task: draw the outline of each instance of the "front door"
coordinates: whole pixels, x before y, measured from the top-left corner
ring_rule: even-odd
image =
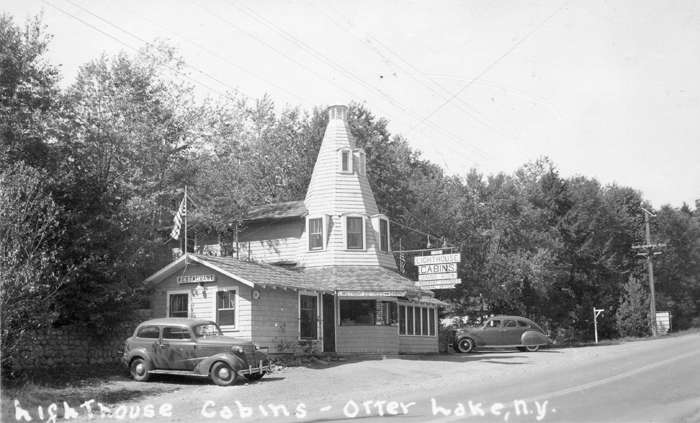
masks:
[[[335,352],[335,296],[323,293],[323,352]]]
[[[159,357],[165,368],[173,370],[193,370],[196,363],[196,355],[195,342],[187,327],[171,327],[165,326],[163,328],[160,348],[158,348]]]

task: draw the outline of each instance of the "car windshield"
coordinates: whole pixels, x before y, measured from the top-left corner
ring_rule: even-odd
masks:
[[[193,328],[196,337],[213,336],[218,336],[223,335],[220,329],[217,325],[213,323],[205,324],[198,325]]]

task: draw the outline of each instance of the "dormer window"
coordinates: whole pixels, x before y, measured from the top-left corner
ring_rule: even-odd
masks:
[[[364,217],[360,216],[346,216],[345,220],[346,249],[362,250],[365,249]]]
[[[376,248],[385,253],[391,253],[390,242],[391,237],[390,234],[390,227],[388,218],[382,214],[371,216],[371,224],[374,230],[374,234],[376,239]]]
[[[353,159],[352,150],[348,149],[342,149],[339,151],[340,155],[340,169],[341,173],[353,173]]]
[[[366,174],[366,155],[364,151],[359,149],[358,154],[358,172],[361,176]]]
[[[388,221],[384,219],[379,219],[380,226],[379,230],[380,234],[380,250],[384,252],[388,252],[389,248],[388,249],[389,241],[389,236]]]
[[[320,251],[325,249],[325,231],[327,219],[325,216],[320,216],[316,217],[307,217],[308,239],[308,251]]]

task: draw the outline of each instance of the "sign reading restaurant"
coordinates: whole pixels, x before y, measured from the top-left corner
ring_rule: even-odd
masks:
[[[461,283],[457,276],[458,264],[461,260],[461,254],[441,254],[441,252],[432,252],[430,256],[418,256],[414,257],[414,262],[419,271],[419,281],[415,282],[415,286],[424,289],[450,289]]]
[[[206,275],[184,276],[177,276],[177,283],[192,283],[215,282],[215,274]]]

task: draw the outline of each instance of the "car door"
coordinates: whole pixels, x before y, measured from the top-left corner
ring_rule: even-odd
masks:
[[[481,336],[486,345],[500,345],[502,341],[501,324],[501,320],[497,319],[492,319],[487,321],[482,330]]]
[[[503,320],[502,335],[502,345],[519,345],[521,342],[521,337],[525,330],[526,329],[518,326],[516,320],[508,319]]]
[[[193,370],[196,362],[196,355],[195,342],[188,328],[175,326],[164,326],[162,331],[161,344],[159,350],[160,358],[164,364],[164,368],[172,370]]]

